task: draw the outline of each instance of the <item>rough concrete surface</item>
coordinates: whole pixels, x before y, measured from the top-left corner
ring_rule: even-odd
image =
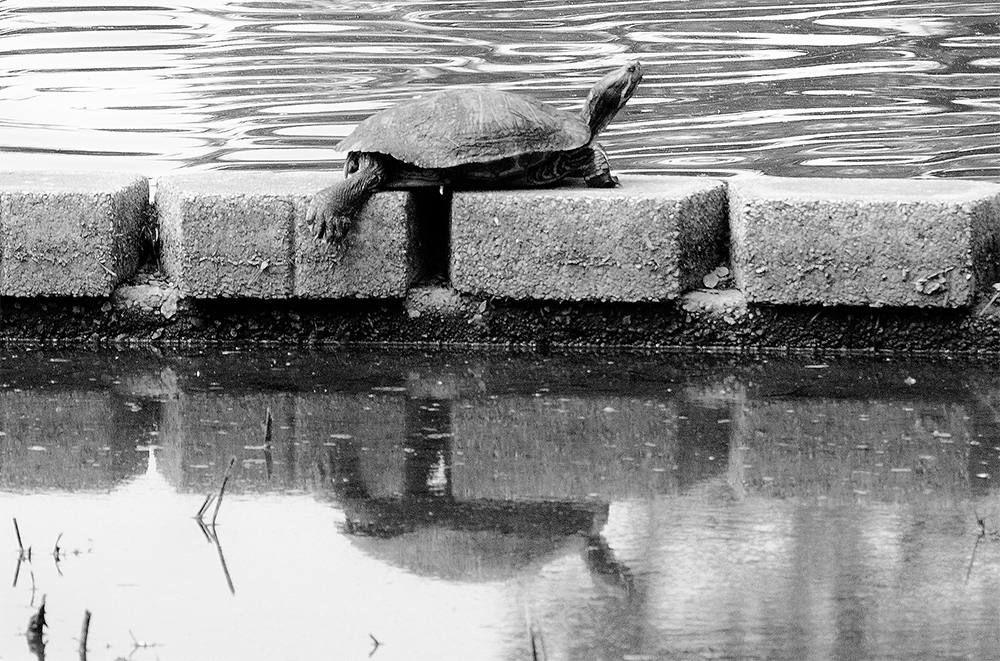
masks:
[[[515,299],[626,301],[673,300],[687,289],[698,286],[702,277],[723,259],[725,228],[725,187],[720,181],[696,178],[624,176],[621,187],[613,189],[566,187],[536,190],[456,192],[453,197],[451,227],[451,281],[455,288],[466,293]]]
[[[314,240],[312,229],[304,223],[305,208],[314,190],[301,199],[295,224],[295,296],[303,298],[403,298],[414,277],[414,257],[412,253],[412,234],[417,213],[412,193],[400,191],[386,191],[373,196],[358,214],[355,225],[340,248],[335,249]],[[325,186],[332,184],[330,176],[324,176]]]
[[[138,343],[169,346],[217,344],[230,346],[371,344],[437,346],[446,344],[563,347],[683,348],[687,350],[861,352],[1000,352],[1000,292],[994,292],[998,185],[969,181],[903,181],[773,180],[732,182],[734,272],[716,266],[726,258],[725,188],[715,180],[627,177],[622,189],[603,191],[580,188],[455,194],[461,216],[455,226],[455,280],[489,285],[471,292],[449,279],[447,209],[452,196],[381,192],[365,211],[342,254],[315,244],[303,223],[306,201],[330,179],[324,174],[252,174],[236,172],[165,177],[160,188],[164,262],[180,276],[156,271],[158,254],[108,298],[109,283],[80,294],[78,270],[92,254],[132,260],[147,223],[116,209],[143,209],[148,195],[143,178],[99,175],[9,176],[0,187],[3,263],[23,251],[27,234],[45,257],[73,245],[73,260],[21,264],[46,290],[21,288],[0,297],[0,342],[111,345]],[[121,230],[109,247],[80,230],[78,220],[96,217]],[[909,280],[893,280],[894,260],[908,260]],[[77,209],[53,225],[43,211],[68,207]],[[137,219],[139,231],[105,221],[108,217]],[[49,288],[69,288],[59,277],[65,271],[73,282],[71,294],[53,295]],[[306,278],[303,254],[316,251],[313,275]],[[779,305],[750,296],[783,295],[794,304]],[[338,269],[356,269],[353,281],[334,282]],[[198,297],[178,286],[186,277],[197,286]],[[12,207],[32,209],[36,216],[9,214]],[[519,298],[527,291],[562,299]],[[9,218],[21,235],[12,245]],[[871,298],[843,296],[858,289]]]
[[[404,297],[411,275],[407,251],[411,224],[409,194],[400,192],[378,193],[362,210],[341,251],[313,240],[311,228],[305,223],[305,211],[312,194],[335,181],[333,176],[324,173],[205,172],[161,178],[156,195],[164,271],[191,298],[254,298],[269,299],[295,297],[337,298],[346,297]]]
[[[973,304],[976,294],[996,281],[997,240],[1000,221],[1000,185],[972,181],[776,178],[737,179],[729,183],[731,257],[736,283],[751,303],[939,307],[961,307]]]
[[[149,192],[147,178],[138,175],[111,173],[80,173],[10,172],[0,174],[0,294],[8,296],[105,296],[135,271],[143,243]]]

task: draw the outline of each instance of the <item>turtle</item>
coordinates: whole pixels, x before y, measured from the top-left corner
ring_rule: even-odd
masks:
[[[551,185],[571,177],[583,178],[589,186],[609,188],[620,184],[612,174],[606,153],[596,139],[634,93],[642,77],[641,63],[634,61],[603,76],[590,91],[579,113],[561,110],[539,100],[485,86],[445,89],[398,105],[368,117],[336,147],[347,154],[343,180],[314,194],[308,206],[306,220],[314,229],[316,239],[336,245],[343,241],[357,212],[376,191],[430,186],[463,189],[531,188]]]

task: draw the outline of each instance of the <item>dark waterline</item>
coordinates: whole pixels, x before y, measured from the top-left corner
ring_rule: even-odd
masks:
[[[538,96],[561,107],[578,108],[587,89],[602,72],[636,57],[648,71],[640,91],[603,137],[616,169],[623,172],[727,175],[757,173],[787,176],[967,177],[997,179],[1000,35],[994,2],[859,0],[848,2],[785,0],[632,1],[609,3],[554,1],[250,2],[147,5],[121,3],[37,5],[13,0],[0,15],[4,69],[0,74],[0,144],[6,169],[129,170],[153,176],[180,169],[339,169],[342,160],[331,148],[364,117],[400,101],[448,86],[487,83]]]
[[[0,591],[0,658],[31,659],[24,634],[28,620],[46,594],[48,658],[74,658],[84,609],[93,611],[89,658],[264,659],[362,658],[469,659],[530,659],[530,631],[543,638],[549,659],[880,659],[993,658],[999,645],[1000,517],[992,484],[1000,468],[1000,380],[989,362],[706,357],[642,355],[230,351],[183,354],[5,350],[0,359],[0,540],[11,578]],[[208,494],[216,492],[231,457],[236,459],[215,530],[200,529],[193,517]],[[34,555],[19,565],[12,517]]]

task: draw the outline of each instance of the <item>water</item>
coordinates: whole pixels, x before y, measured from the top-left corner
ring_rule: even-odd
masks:
[[[993,364],[960,361],[812,360],[630,355],[433,354],[238,352],[177,354],[5,350],[0,356],[0,571],[0,659],[33,659],[24,631],[44,596],[47,610],[46,658],[76,658],[84,610],[92,611],[88,659],[531,659],[531,632],[549,660],[995,658],[1000,647],[1000,513],[994,485],[1000,472],[1000,385]],[[210,493],[217,493],[231,458],[235,460],[218,515],[210,504],[200,526],[194,517]],[[13,518],[31,557],[20,562]]]
[[[560,0],[342,1],[151,3],[5,0],[0,16],[0,143],[5,169],[125,170],[157,175],[183,169],[339,169],[343,156],[331,148],[363,118],[394,103],[446,86],[485,83],[538,96],[561,107],[578,108],[587,89],[601,73],[633,57],[644,61],[645,84],[604,136],[615,169],[623,172],[728,175],[946,177],[999,178],[997,116],[1000,111],[1000,27],[994,2],[951,0],[653,0],[606,3]]]

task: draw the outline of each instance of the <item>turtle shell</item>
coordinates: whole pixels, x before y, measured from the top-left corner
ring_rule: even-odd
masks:
[[[466,88],[433,93],[423,98],[401,104],[369,117],[338,145],[338,150],[348,152],[375,152],[387,154],[401,161],[426,169],[448,168],[471,163],[485,163],[532,153],[572,150],[586,145],[591,139],[590,127],[576,115],[558,109],[535,99],[488,88]]]

